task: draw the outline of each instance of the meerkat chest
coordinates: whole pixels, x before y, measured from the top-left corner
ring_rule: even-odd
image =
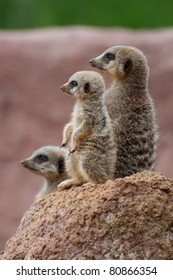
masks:
[[[83,117],[82,111],[81,113],[78,109],[78,111],[76,111],[73,117],[73,124],[74,128],[78,127],[84,120],[84,115]]]

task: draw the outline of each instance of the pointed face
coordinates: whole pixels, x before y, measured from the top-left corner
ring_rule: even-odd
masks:
[[[90,64],[94,67],[98,68],[100,70],[107,71],[113,79],[124,79],[129,76],[132,75],[140,73],[144,74],[146,78],[146,76],[148,72],[148,67],[147,62],[145,57],[141,51],[135,48],[127,46],[118,45],[108,49],[103,53],[97,57],[93,59],[90,60]]]
[[[95,58],[90,60],[90,64],[94,67],[99,68],[97,69],[105,71],[107,70],[113,66],[114,66],[115,62],[115,50],[108,50],[99,56]]]
[[[65,149],[54,146],[46,146],[40,148],[34,152],[31,156],[21,162],[21,163],[24,167],[37,174],[45,177],[50,179],[57,178],[65,172],[65,161],[66,151]]]
[[[102,94],[104,90],[104,82],[101,76],[97,73],[93,71],[79,71],[81,72],[77,72],[71,76],[68,82],[62,86],[61,87],[62,91],[75,97],[75,98],[84,99],[85,99],[98,96]]]

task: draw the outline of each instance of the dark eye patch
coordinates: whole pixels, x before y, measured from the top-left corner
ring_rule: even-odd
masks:
[[[70,82],[70,84],[73,88],[74,87],[78,86],[78,83],[74,80]]]
[[[108,64],[111,60],[115,60],[115,54],[109,52],[105,54],[103,58]]]
[[[47,156],[40,154],[41,155],[37,155],[34,159],[34,161],[40,164],[49,160]]]

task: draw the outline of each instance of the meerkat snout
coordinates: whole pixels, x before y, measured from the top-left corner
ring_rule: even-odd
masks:
[[[59,88],[63,91],[65,91],[65,86],[63,85]]]
[[[93,67],[94,62],[94,61],[95,60],[91,59],[90,58],[89,62]]]
[[[25,168],[26,166],[26,160],[21,160],[20,164],[21,162],[21,166],[22,164]]]
[[[103,64],[101,58],[100,60],[100,56],[89,60],[89,62],[91,66],[96,68],[102,71],[105,70],[105,65]]]
[[[93,58],[92,60],[91,58],[89,62],[92,67],[97,67],[97,63],[98,64],[96,60],[96,59]],[[101,67],[100,66],[100,68],[101,68]]]
[[[75,89],[77,85],[76,81],[71,81],[73,82],[68,82],[64,84],[60,87],[61,90],[67,94],[74,94],[75,90]]]

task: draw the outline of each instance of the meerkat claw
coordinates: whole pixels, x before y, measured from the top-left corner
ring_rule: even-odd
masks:
[[[60,146],[60,148],[64,147],[68,144],[66,143],[62,143]]]
[[[77,149],[74,149],[70,151],[69,154],[69,155],[73,154],[76,150]]]

